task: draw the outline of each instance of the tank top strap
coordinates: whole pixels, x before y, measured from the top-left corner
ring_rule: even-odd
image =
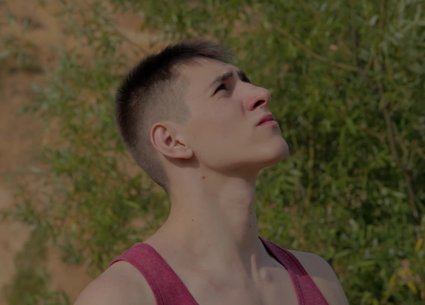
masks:
[[[137,243],[111,262],[111,265],[119,261],[125,261],[133,265],[143,275],[150,287],[154,295],[158,305],[198,305],[198,304],[190,293],[187,288],[178,276],[168,264],[153,247],[146,243]]]
[[[280,247],[272,242],[265,240],[260,237],[260,239],[270,254],[282,264],[288,272],[294,285],[298,299],[300,305],[329,305],[325,298],[297,258],[293,254],[287,250]]]

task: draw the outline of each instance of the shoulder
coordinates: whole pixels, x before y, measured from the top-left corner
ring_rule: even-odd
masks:
[[[321,257],[317,255],[312,253],[290,250],[290,251],[299,261],[302,264],[306,271],[323,294],[330,305],[348,305],[348,302],[342,287],[338,278],[332,267],[330,266],[328,262]]]
[[[155,298],[147,282],[137,269],[127,262],[119,261],[111,266],[104,272],[89,284],[81,293],[73,305],[140,305],[156,305]]]

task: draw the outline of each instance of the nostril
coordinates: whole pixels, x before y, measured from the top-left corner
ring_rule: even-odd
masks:
[[[264,100],[259,100],[256,102],[255,103],[253,107],[254,110],[256,108],[265,102]]]

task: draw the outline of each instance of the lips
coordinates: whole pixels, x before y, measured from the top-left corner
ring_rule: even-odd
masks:
[[[257,124],[256,126],[257,126],[269,121],[274,121],[274,119],[271,113],[267,113],[269,114],[264,115]]]

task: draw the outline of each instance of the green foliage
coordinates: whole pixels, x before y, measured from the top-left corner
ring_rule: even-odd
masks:
[[[163,1],[110,0],[114,10],[139,10],[144,13],[146,28],[163,31],[165,40],[204,37],[224,42],[235,52],[240,67],[246,71],[253,82],[273,89],[273,98],[270,107],[278,119],[292,152],[290,159],[264,171],[258,182],[258,210],[263,235],[287,247],[298,248],[320,254],[336,268],[351,304],[421,304],[425,299],[425,215],[425,113],[423,105],[425,98],[425,19],[423,2],[410,0],[354,1],[190,1],[164,5]],[[41,90],[35,107],[58,135],[45,154],[53,187],[47,190],[43,201],[46,208],[27,217],[35,200],[28,200],[19,214],[33,224],[42,219],[51,229],[51,235],[62,248],[69,261],[88,260],[99,268],[123,247],[153,228],[166,213],[165,199],[142,174],[131,175],[123,164],[127,160],[117,136],[112,115],[112,99],[118,80],[122,76],[125,57],[116,46],[124,41],[108,19],[110,11],[98,2],[94,2],[95,9],[85,11],[86,24],[99,25],[81,27],[74,20],[74,33],[89,44],[98,56],[92,58],[66,52],[48,87]],[[144,229],[135,229],[128,224],[136,217],[154,220]],[[73,11],[71,1],[64,1],[69,12]]]
[[[72,34],[88,46],[91,53],[83,55],[80,50],[62,51],[56,70],[52,73],[49,85],[36,90],[37,99],[24,110],[38,113],[46,122],[47,143],[42,158],[49,167],[48,171],[39,170],[38,178],[42,184],[35,192],[23,185],[22,203],[15,212],[15,216],[33,225],[45,227],[49,236],[63,251],[64,260],[70,263],[80,263],[88,258],[93,272],[103,269],[112,257],[152,229],[158,221],[166,215],[168,208],[165,201],[165,195],[158,192],[158,187],[141,175],[140,171],[136,171],[136,164],[130,161],[118,136],[113,113],[114,97],[118,81],[124,72],[123,65],[125,55],[117,53],[118,38],[109,27],[103,25],[108,23],[104,16],[111,16],[107,9],[97,6],[92,9],[76,11],[77,7],[70,2],[63,7],[76,14],[64,17]],[[130,226],[138,218],[143,218],[143,226]]]
[[[0,72],[6,71],[12,73],[19,69],[20,69],[26,72],[34,73],[38,73],[41,71],[41,67],[37,63],[35,59],[37,51],[33,43],[22,37],[31,27],[35,27],[34,21],[28,17],[18,18],[6,8],[2,14],[5,16],[4,20],[0,20],[0,62],[2,69]],[[19,28],[21,30],[14,32],[4,30],[9,27]]]
[[[98,269],[104,266],[111,257],[111,253],[118,253],[124,246],[135,240],[140,232],[129,227],[130,219],[147,214],[153,204],[156,209],[162,207],[166,212],[165,205],[160,205],[163,195],[152,193],[153,185],[149,182],[143,183],[141,174],[130,174],[130,169],[136,165],[129,165],[124,158],[122,144],[118,141],[113,114],[113,90],[116,86],[116,76],[110,73],[117,69],[118,60],[107,56],[99,58],[90,63],[75,56],[64,55],[59,66],[51,81],[50,86],[38,91],[38,102],[35,106],[56,125],[50,127],[57,135],[52,141],[52,146],[46,147],[43,158],[51,166],[48,181],[51,189],[46,190],[43,211],[34,211],[30,223],[38,222],[36,219],[45,219],[49,223],[51,236],[64,250],[65,259],[70,262],[81,262],[84,257],[93,257],[92,265]],[[26,198],[29,203],[31,198]]]
[[[46,245],[45,232],[39,228],[33,231],[23,249],[15,259],[17,270],[11,285],[5,287],[5,293],[7,301],[9,305],[69,305],[70,301],[64,292],[53,290],[49,287],[49,276],[44,265],[46,254]]]

